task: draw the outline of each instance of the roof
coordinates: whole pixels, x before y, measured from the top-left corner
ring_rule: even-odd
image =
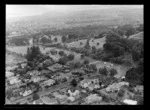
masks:
[[[14,73],[7,71],[6,72],[6,77],[9,77],[14,75]]]
[[[56,99],[47,97],[46,96],[41,98],[43,102],[43,103],[48,104],[57,104],[58,103]]]
[[[91,94],[87,97],[86,98],[85,100],[88,102],[98,101],[102,100],[102,97],[101,97],[96,94]]]
[[[39,100],[35,100],[35,104],[39,104],[43,103],[42,99],[37,99]]]
[[[137,101],[131,100],[129,99],[125,99],[123,102],[129,105],[137,105]]]

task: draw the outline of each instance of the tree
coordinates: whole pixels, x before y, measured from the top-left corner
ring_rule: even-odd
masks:
[[[57,50],[52,49],[50,52],[52,55],[56,55],[57,54]]]
[[[103,75],[106,75],[107,77],[108,72],[106,68],[105,67],[103,68],[99,68],[99,73]]]
[[[55,37],[54,40],[56,42],[59,40]]]
[[[33,95],[33,100],[37,100],[41,97],[36,93],[34,94]]]
[[[58,62],[60,64],[65,65],[67,63],[67,59],[65,58],[60,58]]]
[[[110,76],[114,76],[114,75],[118,74],[116,69],[113,68],[109,70],[110,74]]]
[[[71,84],[74,88],[75,87],[77,86],[77,82],[74,78],[71,82]]]
[[[84,62],[85,65],[88,65],[89,64],[89,60],[87,59],[85,59]]]
[[[74,59],[74,55],[72,54],[70,54],[67,56],[68,60],[73,60]]]
[[[64,51],[60,51],[57,53],[61,56],[63,56],[65,54]]]
[[[33,61],[34,59],[35,58],[39,55],[41,54],[40,48],[37,46],[38,47],[34,46],[29,48],[28,47],[27,52],[26,59],[29,61]]]
[[[82,59],[85,57],[82,53],[80,57]]]
[[[61,36],[63,37],[61,38],[63,43],[66,42],[67,38],[65,36]]]
[[[95,64],[90,64],[89,69],[95,72],[97,72],[97,68]]]

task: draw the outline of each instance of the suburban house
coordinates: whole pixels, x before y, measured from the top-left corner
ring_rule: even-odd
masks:
[[[41,83],[40,85],[42,86],[46,86],[46,85],[50,86],[54,84],[55,82],[56,81],[52,79],[48,79],[50,80],[47,80]]]
[[[14,73],[12,72],[6,71],[5,75],[6,73],[6,77],[10,77],[14,75]]]
[[[56,91],[57,92],[54,92],[52,93],[55,98],[62,102],[67,100],[68,96],[67,98],[67,95],[60,93]]]
[[[91,90],[95,89],[100,88],[99,81],[99,79],[84,79],[86,80],[82,80],[80,83],[80,87],[85,88],[89,88]]]
[[[100,96],[97,95],[99,94],[90,94],[89,96],[85,98],[85,100],[87,103],[91,103],[95,102],[103,100],[102,99],[102,97]]]
[[[58,104],[58,101],[56,99],[52,98],[50,98],[45,96],[41,98],[44,104]]]
[[[10,84],[13,85],[11,84],[15,84],[20,82],[22,81],[17,78],[19,77],[12,76],[14,77],[9,77],[9,79],[8,79]]]
[[[46,77],[42,76],[34,76],[30,79],[34,82],[37,82],[42,81],[48,79]]]
[[[43,103],[42,99],[38,99],[38,100],[33,101],[33,104],[43,104]]]
[[[129,99],[125,99],[124,101],[123,99],[123,103],[124,103],[128,105],[137,105],[137,101]]]
[[[31,94],[32,93],[32,89],[31,91],[29,88],[27,89],[23,92],[20,92],[20,95],[26,96]]]
[[[36,70],[32,70],[34,71],[29,71],[26,73],[32,76],[35,75],[40,75],[42,73]]]
[[[66,92],[68,92],[70,96],[74,96],[79,95],[79,90],[76,90],[70,89]]]
[[[125,85],[129,86],[129,83],[127,82],[120,82],[118,83],[113,83],[113,84],[108,86],[106,89],[107,92],[112,92],[119,91],[121,87]]]

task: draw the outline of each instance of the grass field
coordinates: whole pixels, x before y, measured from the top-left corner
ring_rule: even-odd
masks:
[[[102,37],[104,38],[95,39],[91,39],[89,42],[90,46],[95,46],[97,48],[102,48],[104,43],[105,43],[106,37]],[[65,44],[69,47],[72,47],[81,48],[85,46],[87,41],[87,39],[82,39],[84,40],[81,40],[69,43]],[[97,44],[98,43],[100,44]]]

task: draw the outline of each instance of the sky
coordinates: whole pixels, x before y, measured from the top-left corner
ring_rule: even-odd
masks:
[[[38,15],[48,12],[54,13],[57,12],[70,12],[78,10],[100,9],[106,9],[114,7],[121,8],[140,8],[142,7],[143,9],[143,5],[6,5],[6,18],[18,17],[29,16]]]

